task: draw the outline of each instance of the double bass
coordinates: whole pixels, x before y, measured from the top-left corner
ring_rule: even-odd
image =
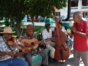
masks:
[[[56,18],[54,6],[52,6],[52,9],[53,13],[56,26],[55,30],[53,32],[52,37],[57,37],[58,39],[54,41],[55,43],[55,54],[54,58],[57,60],[67,60],[69,58],[70,54],[70,49],[67,45],[66,43],[67,37],[64,32],[60,29],[58,23],[58,19]]]

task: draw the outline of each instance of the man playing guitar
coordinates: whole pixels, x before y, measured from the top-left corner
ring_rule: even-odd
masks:
[[[35,33],[34,35],[34,30],[33,25],[29,24],[30,25],[27,25],[26,33],[24,35],[20,36],[19,40],[22,41],[23,39],[27,39],[31,40],[35,38],[37,39],[37,35]],[[48,58],[47,54],[45,50],[41,48],[37,49],[37,46],[36,48],[37,54],[40,54],[43,58],[42,66],[48,66]],[[26,60],[29,64],[29,66],[32,66],[32,54],[30,52],[24,55],[24,56]],[[24,43],[27,47],[30,43],[24,42]],[[32,42],[30,47],[32,47],[32,49],[34,49],[32,46],[34,45],[34,42]],[[42,44],[44,43],[41,43],[38,45]],[[35,40],[34,39],[34,41],[35,41]]]

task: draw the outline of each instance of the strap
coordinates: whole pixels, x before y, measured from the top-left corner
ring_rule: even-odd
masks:
[[[13,51],[10,46],[9,46],[7,42],[4,38],[2,35],[2,37],[3,39],[6,44],[11,51]]]

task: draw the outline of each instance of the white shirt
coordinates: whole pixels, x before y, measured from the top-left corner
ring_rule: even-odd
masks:
[[[49,32],[45,29],[42,31],[42,39],[52,38],[52,32],[54,29],[55,28],[51,28],[50,27]]]

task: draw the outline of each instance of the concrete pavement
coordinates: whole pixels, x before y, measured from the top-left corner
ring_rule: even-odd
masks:
[[[69,58],[65,63],[55,62],[51,62],[50,61],[49,66],[74,66],[74,58],[72,53]],[[84,66],[84,64],[82,63],[80,63],[80,66]]]

